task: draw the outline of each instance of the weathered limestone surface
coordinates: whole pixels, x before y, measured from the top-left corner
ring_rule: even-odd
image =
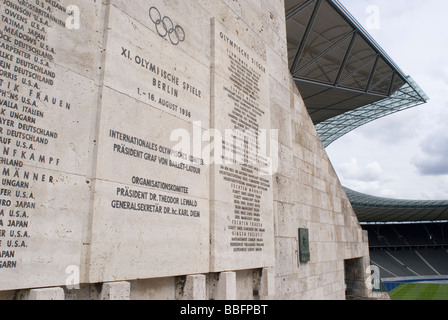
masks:
[[[367,241],[321,143],[301,97],[288,71],[284,5],[282,0],[197,0],[187,1],[141,0],[77,1],[70,16],[66,11],[73,1],[59,0],[37,6],[33,2],[7,0],[0,3],[0,71],[0,151],[2,188],[0,194],[0,298],[120,299],[345,299],[345,266],[355,264],[359,281],[368,263]],[[309,229],[311,262],[299,262],[299,228]],[[345,260],[354,260],[358,263],[346,264]]]
[[[0,217],[0,290],[64,285],[67,277],[66,268],[72,265],[80,267],[85,223],[88,219],[90,190],[87,181],[92,159],[91,149],[92,145],[91,133],[98,97],[97,71],[100,64],[100,48],[102,41],[99,36],[102,7],[101,3],[82,0],[77,3],[78,8],[83,11],[85,21],[79,30],[71,30],[66,27],[66,21],[71,17],[65,12],[71,1],[57,1],[57,5],[45,3],[41,6],[28,2],[13,1],[3,1],[0,8],[3,17],[1,23],[1,48],[0,106],[2,113],[1,134],[2,182]]]

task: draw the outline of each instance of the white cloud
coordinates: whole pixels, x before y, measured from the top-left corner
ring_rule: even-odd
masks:
[[[448,175],[448,137],[447,133],[448,127],[444,130],[440,129],[432,134],[427,136],[423,141],[420,146],[421,150],[421,154],[420,154],[414,158],[413,163],[417,168],[422,175],[437,176],[444,175]]]
[[[362,166],[359,164],[357,159],[353,158],[350,162],[346,162],[341,164],[339,168],[341,173],[343,177],[347,179],[368,182],[378,181],[380,178],[383,171],[380,166],[377,162],[367,164],[366,166]]]
[[[375,195],[385,197],[393,197],[397,194],[392,190],[383,187],[389,179],[384,175],[384,171],[379,163],[375,162],[364,164],[360,164],[358,159],[352,158],[349,162],[345,162],[338,165],[336,169],[343,184],[345,186],[356,191],[372,195]]]

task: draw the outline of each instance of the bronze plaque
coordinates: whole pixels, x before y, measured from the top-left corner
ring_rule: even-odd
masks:
[[[299,254],[300,262],[302,263],[306,263],[310,261],[309,237],[309,230],[307,229],[299,229]]]

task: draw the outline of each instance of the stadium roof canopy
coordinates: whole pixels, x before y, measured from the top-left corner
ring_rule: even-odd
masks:
[[[433,201],[411,200],[399,200],[376,197],[367,195],[345,188],[345,191],[350,200],[353,207],[361,223],[362,222],[397,222],[436,221],[448,221],[448,201]]]
[[[367,123],[388,115],[426,103],[429,99],[414,81],[402,71],[344,7],[336,0],[285,0],[288,44],[288,54],[290,71],[325,147],[349,132]],[[448,201],[431,201],[397,200],[374,197],[346,189],[347,194],[358,217],[361,222],[391,222],[448,220]]]
[[[399,68],[363,28],[337,0],[285,0],[288,44],[288,55],[290,70],[325,147],[347,133],[367,123],[390,114],[425,103],[429,99],[416,83]]]

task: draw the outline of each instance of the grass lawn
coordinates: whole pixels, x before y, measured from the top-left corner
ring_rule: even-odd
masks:
[[[417,283],[405,283],[392,290],[389,294],[392,300],[423,300],[427,301],[432,300],[434,301],[439,300],[448,300],[448,284],[439,284]]]

